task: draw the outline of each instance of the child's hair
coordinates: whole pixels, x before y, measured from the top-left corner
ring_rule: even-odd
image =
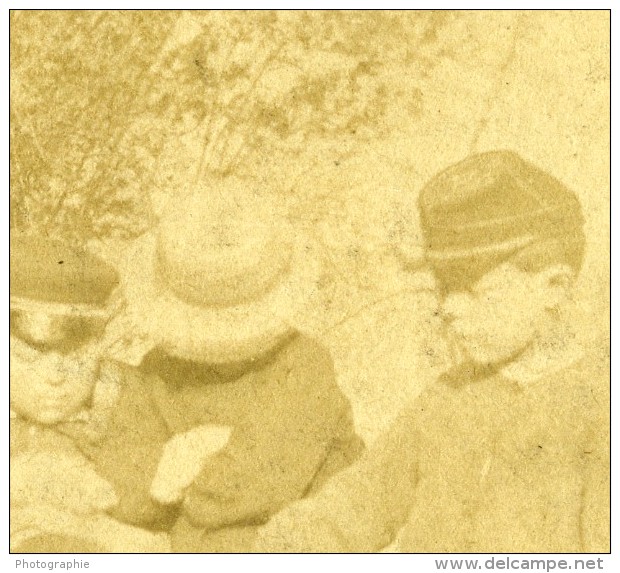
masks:
[[[579,273],[583,263],[585,248],[585,237],[582,229],[570,237],[556,237],[537,241],[514,254],[508,261],[524,272],[539,272],[550,266],[561,264],[569,266],[573,271],[575,278]]]
[[[502,256],[495,254],[473,256],[469,258],[459,259],[451,261],[431,262],[431,267],[437,281],[437,285],[442,292],[464,291],[468,290],[485,275],[505,263],[511,263],[523,272],[536,273],[555,265],[567,265],[572,269],[574,278],[578,277],[583,261],[585,242],[584,233],[580,231],[570,238],[558,237],[538,240],[524,247]]]
[[[511,151],[500,150],[475,154],[449,167],[431,179],[421,191],[419,197],[420,217],[426,245],[426,256],[443,290],[450,291],[470,288],[485,274],[509,261],[525,272],[538,272],[551,265],[564,264],[570,266],[576,276],[581,268],[585,251],[584,218],[578,197],[558,179]]]

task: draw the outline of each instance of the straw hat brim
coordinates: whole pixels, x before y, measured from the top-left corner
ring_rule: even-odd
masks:
[[[140,321],[139,329],[150,337],[152,344],[181,349],[179,353],[183,357],[207,355],[211,359],[226,359],[237,354],[244,355],[262,341],[276,340],[295,327],[302,318],[304,310],[316,294],[320,273],[320,265],[311,242],[304,238],[297,238],[288,274],[284,276],[277,286],[257,300],[235,306],[223,307],[210,307],[187,303],[168,289],[156,270],[157,248],[157,238],[150,234],[141,238],[125,261],[123,278],[126,300],[135,319]]]

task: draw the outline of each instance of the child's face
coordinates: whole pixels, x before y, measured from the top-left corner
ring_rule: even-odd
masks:
[[[100,360],[99,336],[87,336],[84,328],[68,328],[66,319],[35,312],[20,312],[11,317],[11,357],[10,400],[12,409],[22,416],[43,424],[52,424],[66,419],[83,408],[91,396],[97,376]],[[82,331],[82,340],[79,334],[76,330]]]
[[[441,312],[449,335],[465,358],[480,363],[495,363],[509,359],[528,347],[536,338],[538,334],[549,319],[548,309],[559,303],[558,295],[559,291],[553,283],[554,272],[527,273],[510,263],[505,263],[484,275],[467,292],[450,292],[445,295],[441,304]]]

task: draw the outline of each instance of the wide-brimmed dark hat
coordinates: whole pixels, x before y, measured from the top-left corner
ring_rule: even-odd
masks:
[[[579,202],[575,194],[557,179],[513,152],[501,150],[477,154],[464,159],[433,177],[422,190],[418,199],[427,260],[435,268],[474,268],[479,271],[489,270],[510,255],[538,241],[553,239],[568,241],[583,240],[582,231],[584,220]]]

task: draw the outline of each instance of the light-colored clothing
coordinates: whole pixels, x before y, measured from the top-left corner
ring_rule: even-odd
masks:
[[[362,450],[363,444],[355,433],[350,405],[336,384],[330,355],[321,345],[300,334],[295,334],[270,355],[240,370],[226,374],[209,366],[178,360],[157,352],[147,355],[142,367],[145,372],[157,374],[161,380],[156,389],[160,409],[174,433],[181,433],[203,424],[214,424],[233,428],[230,440],[220,452],[210,457],[201,472],[186,492],[179,519],[172,532],[174,550],[186,552],[245,552],[251,550],[257,526],[266,522],[272,514],[318,488],[327,478],[350,464]]]
[[[37,424],[17,416],[11,418],[11,457],[24,453],[47,452],[58,452],[82,457],[89,461],[98,475],[112,485],[119,499],[119,504],[109,511],[110,515],[122,522],[146,528],[163,529],[171,527],[171,509],[152,501],[149,491],[164,445],[171,435],[151,396],[152,382],[135,368],[113,362],[103,362],[92,404],[68,420],[51,426]]]
[[[589,358],[524,386],[499,374],[478,374],[469,382],[446,376],[430,386],[404,410],[386,435],[356,464],[330,481],[318,495],[284,511],[262,529],[255,551],[308,552],[375,552],[388,544],[405,523],[401,538],[402,552],[609,552],[609,368],[604,356]]]

